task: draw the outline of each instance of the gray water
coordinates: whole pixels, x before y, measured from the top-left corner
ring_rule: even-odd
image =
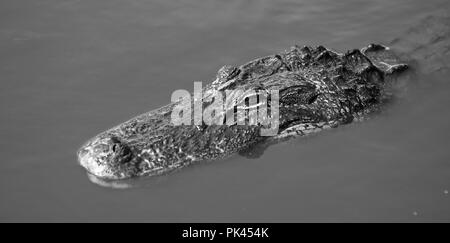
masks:
[[[449,0],[357,0],[246,1],[86,0],[1,0],[0,9],[0,222],[19,222],[141,221],[152,222],[225,222],[384,221],[395,222],[450,221],[450,83],[448,79],[449,23],[432,17],[450,13]],[[226,160],[192,166],[174,174],[138,181],[132,189],[120,190],[101,186],[91,182],[76,160],[76,151],[82,143],[96,134],[136,115],[169,103],[171,93],[177,89],[193,90],[193,81],[211,81],[220,67],[227,64],[239,65],[255,58],[283,51],[295,44],[323,45],[341,51],[361,47],[373,42],[390,44],[414,64],[415,75],[407,80],[399,100],[378,117],[367,122],[342,127],[313,137],[296,139],[269,147],[259,159],[251,160],[238,155]]]

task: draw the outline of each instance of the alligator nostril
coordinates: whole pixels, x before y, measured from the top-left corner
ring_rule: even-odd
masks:
[[[112,161],[118,162],[120,163],[124,163],[128,162],[131,158],[131,154],[132,154],[130,147],[126,144],[122,142],[119,138],[115,136],[111,136],[108,140],[109,145],[107,150],[111,153],[111,157]]]

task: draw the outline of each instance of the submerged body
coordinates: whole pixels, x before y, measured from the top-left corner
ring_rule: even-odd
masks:
[[[391,97],[387,91],[390,84],[391,76],[406,69],[407,65],[401,63],[388,48],[380,45],[371,45],[360,50],[355,50],[342,55],[320,46],[315,48],[309,47],[295,47],[284,53],[257,59],[239,67],[226,66],[219,70],[216,80],[204,90],[206,94],[228,89],[261,90],[279,90],[279,131],[277,135],[269,138],[261,136],[260,131],[262,127],[258,125],[224,125],[200,126],[190,125],[174,126],[171,121],[171,112],[178,103],[174,103],[134,118],[91,139],[78,152],[79,162],[92,175],[105,179],[123,179],[135,177],[156,175],[178,169],[197,161],[220,159],[258,144],[291,136],[301,136],[361,119],[378,110]]]

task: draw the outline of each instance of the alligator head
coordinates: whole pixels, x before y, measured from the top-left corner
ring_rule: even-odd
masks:
[[[279,90],[279,120],[280,130],[278,136],[303,135],[350,122],[364,117],[380,107],[385,101],[385,91],[387,82],[392,82],[386,78],[397,74],[407,69],[407,65],[401,63],[394,53],[385,46],[372,44],[360,50],[355,50],[342,54],[330,50],[324,47],[294,47],[283,53],[257,59],[239,67],[226,66],[219,70],[216,80],[204,90],[207,94],[229,90]],[[192,125],[172,126],[170,113],[177,104],[173,103],[166,106],[134,118],[93,138],[78,151],[79,162],[89,173],[104,179],[120,179],[164,173],[184,166],[196,161],[218,159],[246,149],[265,140],[259,134],[260,126],[249,125],[237,126],[198,126]]]

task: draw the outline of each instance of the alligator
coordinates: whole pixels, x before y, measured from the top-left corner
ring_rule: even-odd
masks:
[[[77,153],[79,162],[92,176],[108,180],[117,180],[158,175],[179,169],[200,161],[211,161],[221,159],[265,143],[271,143],[293,137],[304,136],[357,121],[365,120],[378,111],[393,98],[393,94],[390,90],[398,75],[408,69],[408,65],[401,62],[397,55],[388,47],[378,44],[371,44],[366,47],[342,53],[320,46],[294,46],[288,51],[254,60],[238,67],[226,65],[218,71],[216,79],[204,89],[204,93],[213,93],[226,89],[263,90],[279,90],[279,129],[274,137],[261,136],[262,124],[228,125],[183,125],[175,126],[171,121],[171,112],[182,101],[178,101],[136,117],[96,136],[87,142]],[[201,102],[208,103],[204,97]]]

